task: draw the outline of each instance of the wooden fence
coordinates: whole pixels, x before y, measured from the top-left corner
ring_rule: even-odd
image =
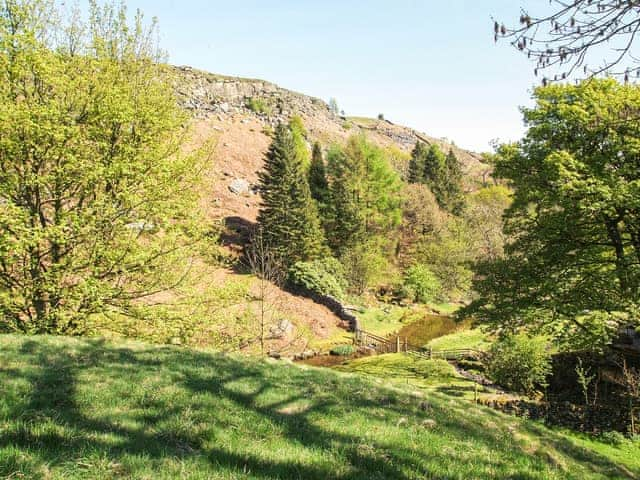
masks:
[[[407,339],[397,336],[393,339],[385,338],[367,331],[357,329],[355,332],[355,344],[365,346],[373,349],[378,353],[405,353],[419,358],[430,359],[459,360],[465,358],[482,358],[483,352],[473,349],[461,349],[435,350],[431,348],[412,345]]]

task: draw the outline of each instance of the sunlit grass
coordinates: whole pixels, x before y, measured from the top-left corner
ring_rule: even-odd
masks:
[[[491,346],[490,336],[480,329],[476,328],[474,329],[463,329],[459,331],[433,339],[426,345],[436,350],[470,349],[484,351],[486,350]]]
[[[542,424],[504,415],[448,394],[424,390],[399,382],[388,385],[385,379],[264,360],[221,355],[177,347],[161,347],[132,342],[120,343],[50,337],[0,336],[0,478],[58,479],[308,479],[494,479],[498,478],[555,479],[630,478],[640,475],[640,448],[629,443],[617,448],[545,428]],[[433,364],[430,378],[448,382],[451,372],[443,364]],[[416,375],[430,373],[421,367]]]

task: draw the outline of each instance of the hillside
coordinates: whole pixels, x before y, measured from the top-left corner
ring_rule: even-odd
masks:
[[[324,101],[284,89],[266,81],[223,76],[199,71],[188,67],[172,67],[176,92],[180,102],[193,116],[193,137],[189,146],[196,147],[208,142],[213,142],[214,150],[204,172],[204,182],[199,186],[200,208],[207,222],[214,226],[222,225],[222,243],[224,252],[234,257],[239,256],[250,228],[255,222],[260,204],[260,196],[255,191],[259,171],[263,168],[264,156],[271,141],[270,133],[277,122],[286,121],[294,114],[301,117],[308,134],[309,143],[318,140],[325,146],[335,143],[344,143],[351,135],[364,131],[368,138],[380,146],[404,153],[395,166],[400,169],[406,168],[406,157],[418,139],[439,145],[446,151],[453,149],[463,165],[466,187],[472,190],[489,170],[477,154],[463,150],[453,145],[407,128],[376,119],[341,117],[332,113]],[[339,336],[341,321],[327,309],[306,299],[283,293],[286,299],[283,303],[283,315],[290,318],[297,330],[309,331],[314,340],[324,340]],[[197,261],[199,266],[197,291],[203,292],[209,288],[239,278],[235,270],[220,268],[210,268]],[[306,348],[306,342],[299,342],[292,348],[299,351]]]
[[[382,385],[361,377],[325,370],[177,348],[54,337],[0,336],[0,478],[61,479],[106,479],[111,478],[150,479],[370,479],[577,479],[636,478],[640,473],[639,455],[631,443],[615,447],[547,429],[540,424],[491,411],[455,397]]]

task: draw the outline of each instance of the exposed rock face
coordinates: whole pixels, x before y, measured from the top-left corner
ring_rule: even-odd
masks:
[[[274,84],[266,81],[229,77],[203,72],[186,67],[177,67],[178,77],[176,89],[180,100],[185,107],[199,115],[216,114],[252,113],[265,119],[266,123],[274,124],[280,121],[287,121],[292,114],[298,114],[306,116],[322,116],[337,120],[336,116],[331,113],[327,104],[321,100],[281,88]],[[263,106],[263,111],[252,109],[249,105],[250,99],[260,99]]]

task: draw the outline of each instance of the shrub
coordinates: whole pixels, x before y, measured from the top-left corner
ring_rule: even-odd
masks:
[[[423,303],[427,303],[436,299],[439,295],[442,289],[441,284],[437,277],[426,265],[420,264],[416,264],[408,269],[405,274],[404,285],[405,295],[411,300]]]
[[[603,432],[599,435],[599,439],[603,442],[615,446],[619,446],[626,442],[626,437],[621,433],[617,431],[606,431],[608,432]]]
[[[347,284],[345,278],[344,269],[338,260],[332,257],[329,257],[307,262],[296,262],[289,270],[288,281],[291,286],[304,289],[312,293],[323,295],[329,295],[338,298],[342,298]]]
[[[506,337],[493,344],[489,351],[489,358],[487,366],[487,371],[490,377],[498,384],[510,390],[528,394],[535,393],[537,386],[546,386],[546,379],[551,371],[551,354],[546,337],[531,337],[524,334],[519,334]]]
[[[253,97],[251,97],[246,100],[245,104],[246,108],[247,108],[255,113],[260,113],[268,115],[271,113],[271,108],[264,99]]]
[[[331,355],[342,356],[349,356],[353,354],[355,350],[353,346],[354,345],[339,345],[335,347],[330,351]]]

